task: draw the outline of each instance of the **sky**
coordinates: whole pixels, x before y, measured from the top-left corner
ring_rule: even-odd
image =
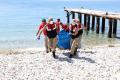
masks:
[[[53,8],[57,9],[55,8],[58,8],[59,10],[61,9],[62,11],[64,7],[69,7],[76,8],[81,7],[85,6],[83,7],[90,9],[88,8],[96,9],[94,8],[101,10],[105,10],[119,12],[120,10],[119,8],[120,6],[119,7],[120,0],[0,0],[0,16],[8,15],[13,14],[19,12],[18,14],[22,13],[23,12],[29,13],[31,8],[32,9],[33,9],[34,12],[37,12],[37,10],[41,10],[45,13],[46,13],[45,9],[48,10],[54,11],[52,10],[54,9],[50,7],[57,4],[59,4]],[[63,4],[64,1],[64,6]],[[33,7],[36,6],[38,7]],[[53,1],[53,5],[52,3]],[[55,3],[56,2],[58,3]]]

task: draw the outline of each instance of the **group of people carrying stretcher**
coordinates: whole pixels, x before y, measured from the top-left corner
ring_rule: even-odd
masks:
[[[44,36],[45,44],[46,53],[52,52],[53,57],[56,58],[56,53],[55,55],[57,43],[58,39],[57,41],[57,35],[59,35],[61,29],[62,29],[69,33],[71,37],[70,45],[71,45],[69,58],[71,58],[75,56],[77,51],[77,49],[79,45],[79,44],[81,41],[82,34],[83,32],[82,25],[79,20],[77,20],[73,19],[72,23],[70,25],[64,24],[59,20],[61,19],[57,19],[56,23],[55,21],[54,23],[53,18],[49,18],[47,22],[46,19],[42,19],[42,23],[40,25],[36,35],[39,40],[40,38],[40,36],[43,31]]]

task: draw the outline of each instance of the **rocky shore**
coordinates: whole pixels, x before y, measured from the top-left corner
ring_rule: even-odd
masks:
[[[107,45],[103,46],[99,46],[95,47],[78,49],[78,55],[71,59],[69,58],[68,57],[70,51],[68,50],[61,50],[57,49],[56,54],[58,56],[56,60],[52,57],[52,53],[45,53],[44,49],[38,48],[25,49],[7,50],[6,52],[4,51],[0,51],[0,80],[120,80],[120,46],[118,45],[113,45],[115,46],[110,45]]]

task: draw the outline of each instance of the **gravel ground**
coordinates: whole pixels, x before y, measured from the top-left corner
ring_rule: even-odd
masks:
[[[0,80],[120,80],[119,78],[120,74],[120,46],[96,46],[98,47],[87,48],[83,49],[83,48],[78,50],[78,55],[73,58],[72,59],[68,58],[70,50],[57,50],[56,55],[58,56],[56,60],[52,57],[52,53],[45,53],[44,49],[29,49],[15,50],[1,51],[0,54]]]

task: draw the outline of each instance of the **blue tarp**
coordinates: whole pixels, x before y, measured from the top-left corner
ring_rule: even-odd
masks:
[[[58,43],[57,44],[59,48],[66,49],[70,49],[70,42],[71,38],[69,33],[63,30],[61,30],[58,36]]]

